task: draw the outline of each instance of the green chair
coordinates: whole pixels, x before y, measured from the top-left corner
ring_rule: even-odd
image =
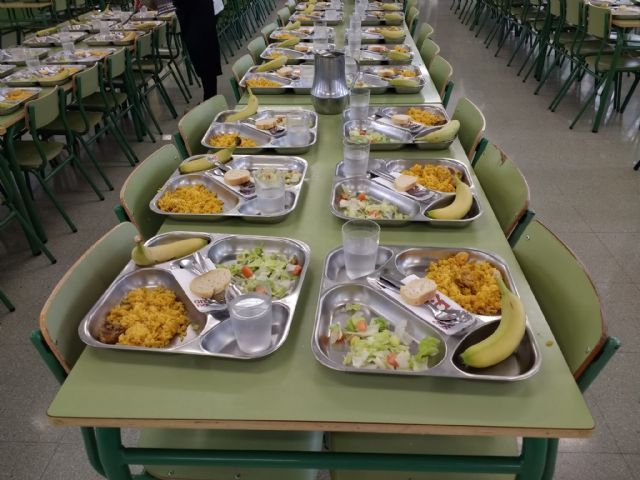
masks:
[[[474,171],[506,237],[510,239],[513,233],[516,240],[519,233],[533,219],[533,213],[528,209],[530,202],[530,192],[525,178],[514,162],[496,145],[489,143],[474,166]]]
[[[405,19],[407,27],[412,37],[415,33],[417,22],[418,17],[420,12],[415,6],[411,6],[408,10]]]
[[[253,59],[250,55],[246,54],[241,57],[235,61],[231,68],[234,77],[230,77],[230,82],[237,102],[239,101],[244,91],[239,84],[241,80],[246,73],[251,67],[255,65]]]
[[[121,223],[96,242],[69,270],[55,288],[42,310],[39,329],[31,334],[31,341],[57,380],[62,383],[84,350],[84,346],[77,334],[78,327],[83,317],[107,288],[130,259],[130,253],[137,230],[131,223]],[[145,465],[145,472],[139,478],[169,478],[192,479],[233,478],[269,480],[314,480],[318,472],[311,470],[271,470],[264,472],[255,469],[226,467],[190,467],[183,463],[174,466],[162,465],[158,461],[159,449],[166,449],[167,456],[177,457],[181,449],[197,449],[203,451],[203,455],[213,454],[220,449],[321,451],[322,445],[322,433],[287,432],[157,429],[140,431],[139,447],[150,450],[137,450],[137,457],[144,464],[147,457],[152,465]],[[104,468],[97,451],[95,430],[91,428],[81,428],[88,458],[95,470],[104,477]]]
[[[292,15],[295,12],[296,2],[295,0],[287,0],[286,3],[286,5]]]
[[[72,149],[73,137],[66,124],[65,143],[53,140],[43,140],[40,132],[61,116],[64,121],[64,112],[59,106],[65,102],[65,93],[61,88],[57,87],[47,94],[43,95],[36,99],[26,103],[25,108],[28,120],[28,129],[31,136],[30,140],[15,139],[10,136],[7,140],[7,151],[13,156],[24,173],[28,185],[30,176],[35,177],[45,193],[49,198],[74,233],[78,230],[58,200],[49,184],[57,174],[61,173],[66,166],[73,165],[85,179],[101,201],[105,199]]]
[[[201,145],[201,140],[217,114],[224,110],[228,110],[228,105],[224,96],[220,95],[216,95],[191,110],[185,114],[178,124],[178,130],[183,141],[190,156],[205,153],[209,150]]]
[[[262,60],[260,56],[267,47],[265,41],[261,35],[252,40],[247,46],[247,47],[252,58],[254,63],[258,64],[262,62]]]
[[[0,300],[10,312],[14,312],[15,311],[15,307],[11,301],[1,289],[0,291]]]
[[[458,120],[461,124],[458,136],[464,150],[470,160],[472,160],[477,149],[482,139],[486,126],[486,122],[484,116],[478,107],[467,98],[461,98],[456,106],[452,119]]]
[[[183,159],[174,145],[168,144],[157,150],[138,165],[125,181],[120,192],[120,204],[115,207],[115,213],[120,221],[131,221],[137,228],[146,240],[156,234],[165,218],[151,211],[149,204],[157,192],[176,169]]]
[[[185,144],[180,135],[179,131],[177,131],[173,133],[172,137],[173,143],[178,151],[181,157],[184,159],[188,158],[189,155]]]
[[[620,346],[620,341],[616,338],[607,335],[598,294],[588,273],[582,264],[574,255],[569,248],[539,221],[534,220],[527,227],[513,248],[514,253],[534,293],[566,361],[574,376],[581,391],[584,393]],[[547,458],[543,480],[551,480],[553,476],[558,445],[558,439],[551,439],[548,446]]]
[[[426,38],[423,42],[420,50],[420,54],[428,70],[429,69],[432,61],[440,52],[440,48],[432,39]]]
[[[270,43],[270,37],[271,33],[277,29],[279,25],[275,22],[271,22],[261,29],[261,33],[267,45]]]
[[[423,43],[426,38],[430,38],[433,34],[434,30],[432,26],[426,22],[424,22],[420,24],[420,27],[416,30],[415,41],[416,46],[419,51]]]
[[[277,11],[277,16],[278,24],[282,27],[284,27],[288,22],[291,15],[291,13],[287,7],[283,7]]]
[[[454,84],[451,80],[453,73],[452,66],[443,57],[436,55],[432,60],[428,70],[431,77],[442,100],[442,104],[446,108],[452,92]]]
[[[418,3],[418,0],[406,0],[404,6],[404,10],[405,16],[411,8],[412,7],[417,7]]]

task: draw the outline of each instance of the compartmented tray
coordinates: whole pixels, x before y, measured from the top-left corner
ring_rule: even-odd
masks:
[[[364,121],[352,120],[351,109],[346,109],[343,113],[344,125],[343,134],[345,138],[365,136],[371,141],[371,150],[393,150],[402,148],[409,145],[415,145],[418,149],[429,150],[440,150],[447,149],[455,139],[448,141],[435,143],[422,141],[418,139],[445,126],[450,120],[446,111],[442,106],[425,104],[414,106],[377,107],[370,107],[368,119]],[[406,113],[411,107],[444,118],[444,123],[433,125],[423,124],[413,121],[407,126],[395,125],[391,119],[393,115]]]
[[[49,49],[47,48],[26,48],[17,47],[0,50],[0,63],[4,64],[21,65],[26,65],[26,59],[25,55],[27,51],[32,55],[35,55],[39,59],[43,59],[48,55]]]
[[[307,152],[317,141],[318,118],[315,112],[301,108],[275,107],[260,109],[255,115],[238,122],[225,123],[226,118],[236,111],[230,110],[220,112],[216,117],[202,139],[201,144],[210,150],[215,150],[226,147],[217,147],[212,145],[211,140],[213,136],[223,134],[236,134],[254,141],[257,145],[253,147],[237,147],[235,153],[257,153],[263,150],[271,150],[283,154],[298,154]],[[305,139],[296,139],[288,134],[285,124],[287,113],[303,113],[308,119],[308,133]],[[260,130],[254,125],[258,119],[275,118],[277,126],[275,131]]]
[[[311,50],[304,52],[298,51],[293,48],[286,48],[278,47],[272,44],[260,54],[260,58],[267,61],[272,60],[279,56],[285,55],[287,58],[287,65],[293,65],[305,62],[313,61],[313,54]]]
[[[314,26],[303,26],[293,30],[287,30],[283,28],[279,28],[275,30],[270,34],[269,38],[271,42],[281,42],[291,38],[300,38],[301,41],[312,42],[314,34]],[[328,26],[328,39],[331,43],[335,38],[335,30]]]
[[[6,64],[1,64],[0,67],[0,78],[3,78],[12,73],[16,70],[17,66],[15,65]]]
[[[100,31],[100,29],[90,21],[82,21],[84,22],[72,23],[68,26],[69,31],[76,31],[92,33],[96,33]],[[113,20],[109,21],[103,20],[110,28],[118,24],[118,21]]]
[[[88,64],[92,64],[102,60],[115,52],[115,48],[103,48],[99,49],[77,49],[72,52],[68,52],[60,51],[55,53],[45,60],[50,64],[66,64],[71,63]]]
[[[217,234],[205,234],[198,232],[174,232],[159,235],[147,241],[146,245],[157,245],[181,239],[198,237],[206,239],[210,242],[197,252],[182,258],[194,261],[197,255],[207,259],[204,263],[218,265],[234,261],[239,251],[262,247],[266,253],[282,253],[289,258],[295,255],[302,267],[297,282],[282,299],[273,299],[272,345],[260,353],[248,354],[239,349],[224,305],[207,311],[197,308],[179,281],[177,273],[184,279],[188,272],[180,267],[180,259],[143,268],[130,261],[81,322],[78,331],[83,342],[94,347],[122,350],[203,355],[245,360],[265,357],[280,348],[288,336],[296,306],[308,267],[310,259],[310,248],[302,242],[288,238]],[[172,290],[185,305],[190,322],[183,340],[176,335],[168,346],[156,348],[103,343],[98,339],[100,330],[105,323],[109,311],[120,303],[127,293],[135,288],[163,286]]]
[[[139,21],[128,21],[125,23],[111,27],[111,29],[115,30],[136,31],[140,31],[147,32],[152,30],[164,24],[165,22],[158,20],[141,20]]]
[[[85,43],[90,46],[128,46],[133,44],[139,36],[144,33],[141,31],[111,31],[108,33],[98,33],[85,39]]]
[[[403,12],[404,7],[402,3],[397,3],[392,1],[388,2],[374,1],[370,1],[367,6],[366,10],[382,10],[391,12],[395,11],[396,12]]]
[[[309,94],[313,83],[313,77],[314,65],[292,65],[292,70],[288,76],[281,75],[283,68],[269,72],[257,72],[257,66],[251,67],[245,74],[239,83],[241,87],[245,88],[250,87],[253,93],[263,95],[271,95],[287,93],[304,94]],[[251,82],[262,81],[272,82],[267,84],[256,84]]]
[[[414,58],[414,53],[408,45],[404,44],[400,44],[394,47],[388,47],[384,45],[364,45],[361,49],[359,64],[362,65],[410,65]],[[405,58],[395,58],[389,53],[395,50],[401,52],[408,56]],[[416,76],[420,77],[420,74]]]
[[[374,43],[378,43],[399,44],[404,43],[406,37],[406,33],[402,26],[374,26],[363,28],[361,41],[363,44]],[[397,36],[389,37],[391,36],[386,37],[379,33],[380,29],[387,29],[396,32]]]
[[[343,5],[341,1],[337,9],[331,2],[317,2],[312,6],[314,6],[314,10],[318,11],[329,10],[343,10]],[[297,11],[301,11],[307,8],[309,4],[305,2],[300,3],[296,4],[295,9]]]
[[[5,115],[18,110],[28,101],[38,96],[41,91],[41,88],[35,87],[9,88],[11,87],[0,87],[0,114]]]
[[[79,19],[93,21],[91,20],[104,21],[110,21],[123,22],[128,20],[132,16],[132,12],[120,11],[107,10],[102,12],[96,11],[89,12],[78,17]]]
[[[367,26],[384,25],[395,26],[402,25],[405,19],[404,13],[401,11],[388,11],[367,9],[366,15],[364,20],[362,20],[362,25]]]
[[[59,36],[59,33],[53,33],[55,34],[40,36],[41,37],[35,36],[25,39],[21,44],[28,47],[32,46],[34,47],[49,46],[58,46],[62,43]],[[86,32],[78,31],[74,31],[70,32],[66,32],[69,37],[68,37],[74,44],[82,40],[87,36]]]
[[[540,368],[541,358],[536,340],[528,325],[523,340],[515,352],[502,362],[492,367],[481,369],[473,369],[463,364],[459,358],[461,352],[490,335],[497,327],[500,316],[474,315],[476,320],[464,330],[452,335],[447,334],[448,325],[431,318],[428,322],[387,291],[384,283],[379,280],[381,273],[398,278],[413,274],[423,277],[430,263],[450,256],[459,252],[468,252],[470,260],[486,260],[497,269],[510,289],[517,294],[509,269],[504,261],[492,253],[470,248],[395,246],[380,246],[377,253],[376,270],[367,276],[352,280],[346,276],[344,250],[339,248],[329,253],[325,262],[311,345],[314,355],[319,362],[330,369],[344,372],[392,375],[427,376],[496,381],[517,381],[532,377]],[[348,349],[344,342],[330,344],[330,324],[340,323],[343,328],[349,314],[345,310],[346,304],[360,304],[366,320],[370,321],[374,317],[383,317],[390,325],[390,330],[395,331],[395,327],[406,321],[406,332],[412,339],[410,350],[413,355],[417,350],[417,343],[427,335],[440,340],[439,352],[429,360],[428,368],[415,371],[406,369],[359,368],[342,364]],[[411,307],[423,309],[427,307]]]
[[[150,202],[150,208],[157,214],[180,220],[215,221],[230,218],[241,218],[247,221],[262,223],[277,223],[285,218],[297,207],[307,168],[307,163],[303,158],[290,156],[246,155],[234,155],[232,160],[224,165],[225,167],[235,169],[246,169],[252,172],[260,168],[271,168],[291,173],[299,173],[299,180],[285,183],[285,210],[272,214],[261,214],[253,185],[229,186],[224,183],[223,178],[224,173],[217,167],[201,172],[186,174],[181,174],[177,171],[171,176]],[[157,204],[161,197],[168,191],[172,191],[181,186],[190,186],[192,185],[202,185],[224,202],[223,211],[217,214],[175,213],[161,210]],[[199,155],[186,160],[192,160],[203,155]]]
[[[30,68],[26,68],[6,77],[4,81],[7,85],[20,87],[25,86],[50,86],[61,85],[67,82],[73,75],[86,68],[86,65],[47,65]]]
[[[327,26],[335,26],[342,23],[344,17],[342,11],[332,10],[323,10],[321,11],[315,11],[311,13],[295,13],[289,18],[289,22],[293,23],[298,22],[304,26],[309,26],[313,25],[318,21],[325,21]]]

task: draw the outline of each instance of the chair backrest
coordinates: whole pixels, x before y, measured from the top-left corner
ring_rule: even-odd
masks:
[[[439,54],[440,48],[435,42],[428,38],[426,38],[423,42],[420,50],[420,54],[428,69],[429,68],[432,60]]]
[[[420,49],[425,39],[429,38],[433,35],[434,31],[433,27],[429,24],[423,21],[420,25],[417,31],[417,34],[415,38],[416,48]]]
[[[588,34],[600,39],[608,39],[611,28],[611,20],[610,9],[607,7],[601,7],[591,4],[587,4],[587,32]]]
[[[565,22],[571,26],[577,26],[581,25],[582,21],[581,16],[582,18],[581,12],[584,2],[581,0],[566,0]]]
[[[107,62],[107,75],[109,79],[114,79],[124,74],[126,69],[126,61],[125,50],[126,49],[122,48],[109,55],[106,60]]]
[[[99,75],[101,72],[98,64],[94,64],[93,66],[82,71],[76,74],[73,78],[76,98],[81,100],[100,90],[100,84]]]
[[[428,70],[431,77],[441,98],[444,100],[447,86],[453,74],[453,68],[443,57],[436,55],[432,60]]]
[[[265,45],[270,43],[270,39],[269,38],[272,32],[274,31],[278,28],[278,24],[275,22],[271,22],[261,29],[261,33],[265,41]]]
[[[562,7],[561,0],[550,0],[549,4],[549,8],[550,14],[556,17],[561,17],[562,15]]]
[[[288,8],[287,7],[283,7],[277,11],[277,14],[278,22],[281,26],[285,26],[287,23],[291,14]]]
[[[41,311],[39,323],[42,334],[47,344],[65,370],[69,373],[85,346],[79,338],[77,330],[82,319],[108,287],[129,260],[134,238],[137,233],[136,228],[130,223],[121,223],[106,234],[78,259],[57,284]]]
[[[47,125],[59,117],[59,95],[58,93],[59,87],[55,87],[52,91],[26,103],[25,108],[29,121],[29,127],[36,130]]]
[[[201,145],[201,140],[217,114],[222,111],[228,109],[228,105],[223,95],[216,95],[197,106],[185,114],[178,124],[178,129],[190,156],[207,152],[207,149]]]
[[[129,218],[138,228],[143,237],[147,239],[155,235],[163,221],[164,217],[158,215],[150,210],[149,204],[157,192],[176,169],[182,161],[181,155],[173,144],[168,144],[157,150],[144,160],[129,176],[123,185],[120,194],[120,201]]]
[[[404,8],[405,15],[409,11],[411,7],[416,7],[418,3],[418,0],[406,0]]]
[[[236,79],[239,83],[243,77],[250,68],[255,65],[253,58],[249,54],[245,54],[236,60],[233,64],[231,68],[233,74]]]
[[[261,60],[260,56],[267,46],[266,42],[262,36],[260,36],[250,41],[247,47],[251,56],[253,60],[256,64],[262,61]]]
[[[415,24],[419,15],[419,11],[415,6],[411,6],[408,10],[408,12],[405,19],[407,27],[412,36],[415,30]]]
[[[287,0],[286,5],[289,10],[291,14],[295,11],[296,1],[294,0]]]
[[[489,143],[475,165],[474,170],[505,235],[509,236],[527,210],[530,200],[530,194],[526,180],[514,162],[496,145]]]
[[[472,159],[476,148],[482,137],[486,127],[486,122],[484,116],[478,107],[467,98],[461,98],[457,104],[452,119],[459,120],[461,125],[458,133],[458,137],[469,159]]]
[[[534,220],[527,227],[513,249],[514,253],[541,308],[569,367],[577,379],[603,346],[606,339],[606,333],[598,294],[588,273],[569,248],[539,221]]]
[[[136,40],[136,49],[135,53],[138,60],[142,60],[153,55],[152,46],[152,33],[148,33],[138,37]]]

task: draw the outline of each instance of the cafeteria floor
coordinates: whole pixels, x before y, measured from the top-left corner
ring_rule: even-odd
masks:
[[[563,239],[585,263],[599,290],[610,333],[621,338],[623,346],[585,396],[596,422],[596,431],[591,439],[561,441],[556,476],[557,480],[640,480],[640,316],[640,214],[637,206],[640,194],[640,172],[633,172],[632,163],[640,158],[640,99],[638,93],[622,118],[615,113],[597,135],[590,132],[590,119],[583,119],[573,132],[567,128],[578,108],[579,96],[573,89],[555,114],[545,108],[558,87],[558,77],[550,81],[539,96],[532,95],[536,82],[522,83],[514,68],[505,67],[514,42],[508,43],[498,58],[467,30],[449,10],[449,0],[421,1],[421,21],[428,21],[435,29],[434,39],[442,48],[441,55],[453,64],[455,87],[450,106],[466,95],[480,107],[487,118],[487,136],[516,160],[530,184],[532,204],[539,218]],[[94,473],[86,460],[78,430],[50,426],[45,412],[58,387],[27,339],[29,332],[36,328],[43,303],[62,275],[87,248],[117,222],[112,208],[118,201],[118,190],[131,170],[119,150],[108,140],[96,145],[117,190],[105,193],[106,201],[99,202],[83,180],[77,182],[72,173],[56,184],[62,201],[80,230],[73,235],[45,197],[35,194],[50,239],[48,245],[59,262],[51,266],[43,256],[31,257],[20,231],[14,227],[0,233],[0,286],[18,306],[15,313],[0,313],[0,480],[90,480],[102,478]],[[176,130],[176,123],[156,100],[154,104],[166,135]],[[141,160],[160,146],[162,142],[133,143]],[[233,99],[227,80],[230,70],[228,65],[218,82],[231,105]],[[175,85],[168,87],[180,113],[194,105],[185,105]],[[198,101],[201,92],[193,90]]]

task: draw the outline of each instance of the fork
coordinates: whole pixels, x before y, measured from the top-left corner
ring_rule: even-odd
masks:
[[[416,186],[406,191],[407,194],[417,199],[422,200],[430,199],[432,197],[437,194],[435,192],[417,184]],[[373,168],[375,169],[368,169],[369,173],[387,180],[393,182],[395,181],[395,177],[388,172],[383,170]]]

